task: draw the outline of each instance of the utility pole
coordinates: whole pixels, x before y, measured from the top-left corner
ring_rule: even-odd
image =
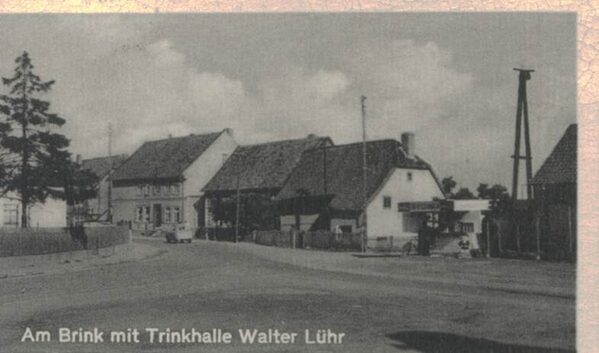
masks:
[[[112,125],[110,122],[108,125],[108,149],[109,163],[108,186],[108,197],[107,204],[108,208],[107,219],[112,224],[112,175],[114,167],[112,155]]]
[[[366,210],[367,206],[367,160],[366,127],[366,110],[365,101],[367,97],[363,95],[360,98],[361,103],[362,123],[362,138],[363,170],[363,209],[362,240],[362,252],[365,253],[367,245],[367,214]]]
[[[526,174],[527,200],[531,200],[532,188],[531,190],[530,180],[532,177],[532,158],[531,151],[529,127],[528,108],[526,86],[526,81],[531,80],[531,74],[535,70],[514,68],[514,70],[519,72],[519,83],[516,122],[516,130],[514,155],[512,157],[514,160],[513,169],[512,197],[515,202],[518,196],[518,186],[519,168],[520,160],[522,159],[526,160]],[[522,123],[524,124],[525,156],[520,156],[521,128]]]

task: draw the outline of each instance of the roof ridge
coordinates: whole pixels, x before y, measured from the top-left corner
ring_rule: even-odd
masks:
[[[314,140],[320,140],[328,138],[328,136],[318,136],[314,137],[310,137],[296,138],[280,140],[264,142],[261,142],[250,144],[239,145],[240,148],[247,147],[263,146],[266,145],[279,143],[296,141],[307,140],[305,141]]]
[[[205,133],[197,134],[193,133],[186,135],[183,136],[169,137],[153,140],[144,141],[142,145],[146,143],[150,143],[159,142],[170,140],[177,140],[194,137],[206,137],[212,135],[220,134],[224,131],[220,131],[218,132]]]
[[[82,162],[85,161],[90,161],[103,159],[107,159],[119,157],[124,157],[128,154],[122,153],[124,154],[117,154],[110,156],[99,157],[85,158],[81,160]]]

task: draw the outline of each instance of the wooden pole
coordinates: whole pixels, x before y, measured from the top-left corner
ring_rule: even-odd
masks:
[[[502,243],[502,239],[501,230],[499,224],[497,224],[497,228],[498,244],[498,250],[500,256],[503,252]]]
[[[362,127],[362,133],[363,167],[362,165],[363,171],[363,211],[362,238],[362,253],[366,252],[367,242],[367,228],[366,230],[367,224],[367,171],[367,156],[366,133],[366,119],[365,104],[366,96],[361,96]]]

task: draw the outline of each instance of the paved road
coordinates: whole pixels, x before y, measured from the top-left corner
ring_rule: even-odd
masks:
[[[574,299],[570,297],[503,291],[470,285],[418,281],[411,276],[401,277],[401,265],[393,276],[370,276],[349,271],[307,268],[269,259],[234,244],[199,241],[191,244],[168,245],[155,240],[142,240],[165,251],[161,255],[142,261],[111,265],[78,272],[29,277],[0,279],[0,353],[41,352],[349,352],[563,352],[574,350]],[[146,328],[178,331],[183,328],[210,331],[214,328],[232,334],[232,343],[150,343]],[[136,328],[142,332],[139,343],[111,343],[105,335],[103,343],[59,343],[59,328],[88,329],[95,328],[106,333]],[[240,343],[239,329],[276,330],[296,334],[295,343],[249,344]],[[305,343],[305,329],[310,331],[311,342],[319,329],[345,334],[341,343]],[[52,342],[19,342],[27,327],[36,332],[47,330],[52,334]],[[329,335],[330,340],[339,339],[339,335]],[[210,332],[203,340],[214,339]]]

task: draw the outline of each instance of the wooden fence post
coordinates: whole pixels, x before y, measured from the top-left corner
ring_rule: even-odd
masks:
[[[487,218],[486,227],[487,232],[486,237],[486,257],[489,258],[491,257],[490,253],[491,253],[490,231],[490,220],[491,219]]]
[[[502,243],[502,236],[500,226],[501,225],[497,224],[497,228],[498,244],[498,250],[500,256],[503,252]]]
[[[537,251],[536,260],[540,260],[541,258],[540,236],[540,217],[538,216],[537,215],[535,221],[536,239],[536,243]]]

